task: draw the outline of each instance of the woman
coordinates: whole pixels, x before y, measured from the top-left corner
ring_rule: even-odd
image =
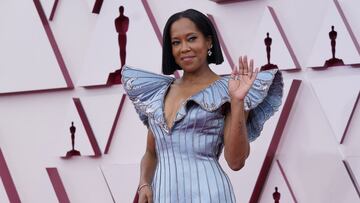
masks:
[[[141,172],[138,190],[139,202],[235,202],[235,196],[229,179],[222,169],[218,162],[219,156],[224,148],[224,156],[230,168],[234,170],[241,170],[250,151],[249,142],[255,139],[260,134],[263,124],[280,107],[283,87],[281,74],[276,70],[269,70],[258,73],[258,69],[253,70],[253,61],[248,62],[247,57],[240,57],[238,67],[234,67],[231,76],[218,76],[209,67],[209,63],[219,64],[223,62],[223,57],[215,29],[207,17],[194,9],[190,9],[171,16],[165,26],[163,40],[163,59],[162,70],[165,75],[173,74],[175,70],[183,70],[183,76],[179,79],[174,78],[124,66],[122,73],[122,81],[125,89],[143,123],[148,127],[147,148],[141,162]]]

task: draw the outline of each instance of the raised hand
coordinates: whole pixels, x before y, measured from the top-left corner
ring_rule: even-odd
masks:
[[[239,60],[239,64],[238,66],[234,66],[232,71],[228,86],[229,92],[231,99],[239,100],[243,100],[254,82],[256,77],[259,70],[259,68],[256,68],[254,72],[253,69],[253,60],[251,59],[249,65],[247,60],[247,56],[241,57],[240,55]]]

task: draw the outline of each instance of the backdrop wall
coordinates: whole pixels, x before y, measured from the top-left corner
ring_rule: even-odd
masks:
[[[139,179],[139,164],[145,149],[147,128],[139,121],[131,102],[125,95],[121,84],[106,85],[109,74],[120,68],[119,50],[114,20],[119,15],[118,8],[122,4],[130,21],[127,35],[126,64],[161,74],[161,32],[168,17],[174,13],[189,8],[195,8],[210,16],[221,36],[225,62],[212,69],[219,74],[230,73],[232,64],[236,64],[239,56],[246,54],[255,59],[255,65],[260,66],[266,63],[264,39],[268,31],[272,40],[272,55],[271,62],[278,65],[284,74],[285,91],[282,108],[266,124],[260,137],[251,144],[251,153],[244,168],[237,172],[231,171],[221,156],[221,163],[232,181],[238,202],[273,202],[274,187],[278,187],[282,202],[337,202],[360,202],[359,184],[360,178],[360,106],[359,102],[360,80],[360,15],[357,10],[360,5],[358,0],[260,0],[215,2],[207,0],[134,0],[121,0],[104,1],[98,14],[92,12],[95,4],[101,1],[61,0],[47,1],[43,0],[25,1],[0,0],[0,132],[0,202],[132,202]],[[333,24],[337,32],[336,47],[336,57],[342,59],[345,65],[322,69],[324,62],[331,57],[329,33]],[[73,121],[76,127],[75,147],[83,156],[66,158],[64,154],[71,149],[71,138],[69,129]]]

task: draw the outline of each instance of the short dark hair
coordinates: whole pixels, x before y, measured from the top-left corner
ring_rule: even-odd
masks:
[[[207,16],[200,12],[196,10],[192,9],[187,9],[187,10],[173,14],[168,20],[164,28],[163,35],[163,42],[162,65],[162,71],[164,75],[169,75],[173,74],[177,70],[181,70],[181,67],[176,63],[174,58],[172,54],[172,48],[170,32],[171,26],[173,23],[181,18],[187,18],[193,22],[202,34],[206,37],[210,36],[212,40],[212,45],[213,45],[211,49],[212,55],[207,57],[207,61],[210,65],[210,63],[220,64],[224,61],[220,45],[215,28]]]

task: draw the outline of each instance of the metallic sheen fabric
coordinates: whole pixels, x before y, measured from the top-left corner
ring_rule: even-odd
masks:
[[[218,160],[223,148],[223,142],[225,114],[223,104],[230,102],[228,87],[229,76],[223,76],[204,89],[185,100],[178,111],[171,129],[167,126],[164,116],[164,98],[170,86],[175,79],[171,77],[157,74],[142,70],[124,66],[122,73],[122,83],[141,120],[153,133],[155,138],[158,161],[152,184],[154,202],[158,203],[189,202],[218,203],[236,202],[234,192],[230,180],[221,167]],[[259,136],[264,124],[278,109],[281,104],[283,85],[281,73],[276,70],[267,70],[259,73],[253,85],[245,99],[244,106],[249,113],[247,128],[249,141],[253,141]]]

